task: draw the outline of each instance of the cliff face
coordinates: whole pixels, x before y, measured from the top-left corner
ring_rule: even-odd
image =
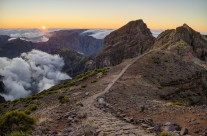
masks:
[[[141,20],[135,20],[137,21],[132,21],[127,24],[124,26],[108,35],[104,40],[104,47],[101,53],[97,56],[96,61],[96,63],[97,67],[112,66],[116,65],[122,62],[123,59],[131,58],[142,54],[150,49],[153,44],[155,39],[145,23]]]
[[[205,36],[203,36],[199,33],[194,30],[187,25],[185,24],[182,26],[178,27],[174,30],[175,29],[169,30],[167,30],[160,34],[156,40],[153,46],[154,49],[159,48],[170,50],[182,56],[191,57],[193,56],[198,58],[204,61],[207,61],[207,41],[205,38]]]

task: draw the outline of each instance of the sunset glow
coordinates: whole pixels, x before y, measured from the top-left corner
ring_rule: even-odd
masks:
[[[42,28],[41,26],[42,30],[46,30],[47,29],[46,26],[42,26]]]
[[[143,19],[151,29],[171,29],[186,23],[196,30],[199,31],[207,31],[207,24],[206,26],[207,18],[206,14],[207,12],[207,7],[206,9],[207,1],[205,0],[118,0],[120,1],[114,0],[73,0],[8,0],[0,0],[0,28],[38,28],[41,26],[43,21],[46,25],[47,23],[47,28],[118,28],[122,26],[128,22],[132,20]]]

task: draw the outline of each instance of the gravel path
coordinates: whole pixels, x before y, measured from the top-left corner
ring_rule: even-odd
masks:
[[[99,136],[105,136],[103,135],[112,136],[118,135],[129,136],[155,136],[155,134],[149,133],[151,134],[148,133],[143,129],[139,126],[128,123],[114,116],[110,113],[107,113],[94,106],[94,104],[97,100],[97,98],[107,93],[120,77],[124,74],[126,70],[138,60],[144,56],[148,54],[153,51],[149,51],[149,52],[137,57],[130,62],[130,63],[126,65],[115,79],[113,79],[103,91],[90,97],[83,101],[81,102],[85,105],[84,106],[81,111],[87,113],[87,124],[89,121],[91,125],[97,127],[99,132]]]

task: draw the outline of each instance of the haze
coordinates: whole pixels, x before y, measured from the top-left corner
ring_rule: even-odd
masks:
[[[174,28],[181,25],[185,23],[192,27],[196,30],[202,32],[207,31],[207,15],[206,17],[207,9],[207,0],[0,0],[0,28],[40,28],[45,25],[48,28],[111,28],[115,29],[120,27],[130,21],[138,19],[142,19],[148,24],[149,28],[154,29],[167,29]]]

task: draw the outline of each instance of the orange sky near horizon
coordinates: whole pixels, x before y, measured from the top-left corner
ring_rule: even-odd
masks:
[[[207,9],[207,0],[175,0],[171,1],[161,0],[119,0],[119,3],[115,0],[106,0],[104,1],[98,0],[42,0],[0,0],[0,28],[40,28],[45,25],[48,28],[109,28],[116,29],[124,25],[128,22],[132,20],[143,19],[144,21],[150,29],[173,29],[186,23],[187,24],[194,29],[201,32],[207,32],[207,15],[206,17]]]

